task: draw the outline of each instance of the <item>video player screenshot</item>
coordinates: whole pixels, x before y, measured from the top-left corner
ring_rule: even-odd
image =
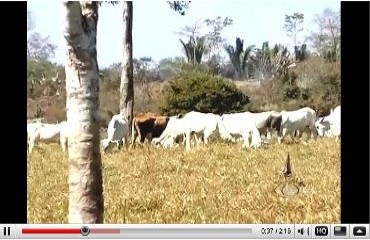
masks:
[[[0,239],[312,239],[369,239],[369,92],[369,2],[268,0],[166,1],[37,1],[1,2],[3,13],[3,93],[3,150],[10,152],[3,155],[0,224]]]

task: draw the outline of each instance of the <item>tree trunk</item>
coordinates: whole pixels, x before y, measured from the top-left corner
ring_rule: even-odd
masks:
[[[68,1],[63,3],[64,17],[64,37],[66,41],[67,49],[65,68],[67,101],[66,99],[68,128],[69,182],[69,214],[68,219],[69,223],[103,223],[103,216],[104,208],[102,178],[102,166],[100,148],[99,126],[96,118],[99,105],[99,74],[96,49],[96,41],[98,14],[98,7],[97,2],[76,2]]]
[[[133,54],[132,41],[132,30],[133,8],[132,1],[123,1],[123,26],[124,30],[123,47],[123,56],[122,69],[120,91],[121,96],[120,101],[120,114],[128,120],[130,129],[131,129],[131,124],[133,117],[134,94],[133,77],[133,59],[132,52]]]

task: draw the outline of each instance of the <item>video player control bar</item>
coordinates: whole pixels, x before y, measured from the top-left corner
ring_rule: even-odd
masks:
[[[84,225],[80,224],[21,224],[17,225],[11,224],[2,224],[0,227],[0,239],[290,239],[308,239],[312,238],[321,239],[369,239],[369,224],[202,224],[198,225],[186,224],[172,224],[168,225],[162,224],[134,224],[124,225],[116,224],[112,225],[108,224],[103,225],[99,224]]]

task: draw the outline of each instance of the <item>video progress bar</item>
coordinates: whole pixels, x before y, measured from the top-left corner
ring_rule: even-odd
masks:
[[[127,228],[121,228],[121,234],[120,234],[123,238],[134,239],[244,239],[252,237],[252,228],[237,229],[223,228],[206,229],[192,228],[169,228],[159,229]]]
[[[205,229],[197,228],[173,228],[168,228],[116,228],[114,229],[90,228],[90,233],[86,236],[82,236],[80,228],[24,228],[22,229],[20,238],[25,239],[83,239],[102,239],[100,238],[109,239],[245,239],[252,238],[252,228],[238,228],[240,229],[222,228]]]
[[[67,234],[74,234],[81,235],[81,228],[22,228],[22,234],[27,234],[25,235],[32,234],[58,234],[56,235],[62,234],[60,235]],[[116,229],[98,228],[91,228],[89,234],[120,234],[120,229]]]

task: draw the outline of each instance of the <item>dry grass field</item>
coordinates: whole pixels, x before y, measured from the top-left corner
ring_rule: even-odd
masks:
[[[105,204],[105,223],[316,223],[340,223],[340,144],[331,139],[319,139],[316,143],[312,139],[307,146],[300,143],[283,145],[273,144],[261,149],[241,149],[241,143],[237,144],[215,143],[186,152],[184,148],[170,149],[158,149],[151,146],[143,146],[119,151],[114,149],[109,153],[103,154],[104,198]],[[68,164],[67,155],[63,153],[57,144],[41,144],[28,158],[28,223],[67,223],[68,197]],[[288,152],[291,158],[293,173],[291,181],[300,189],[298,195],[291,197],[282,197],[276,194],[274,190],[283,180],[282,171]]]

